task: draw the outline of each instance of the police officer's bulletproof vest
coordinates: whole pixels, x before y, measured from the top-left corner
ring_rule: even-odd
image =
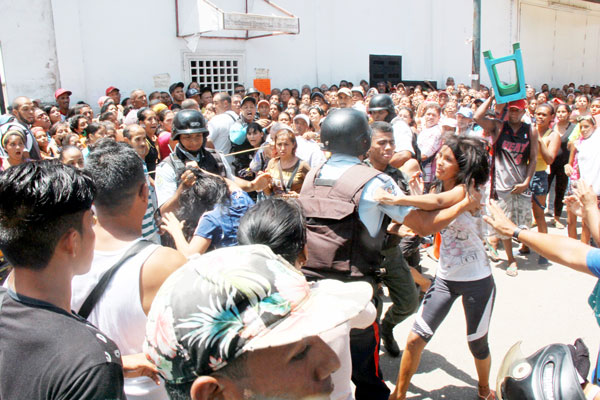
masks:
[[[322,167],[312,169],[307,175],[301,190],[299,200],[307,219],[307,239],[308,259],[303,271],[307,276],[319,279],[328,278],[346,280],[356,277],[373,276],[381,261],[381,251],[387,227],[383,225],[375,238],[371,237],[366,227],[359,219],[358,208],[363,189],[367,182],[382,172],[358,163],[346,171],[336,180],[330,180],[317,178]]]
[[[206,148],[201,148],[202,156],[201,161],[199,164],[199,168],[203,169],[211,173],[226,177],[226,172],[221,157],[214,149]],[[185,163],[174,151],[163,161],[169,164],[173,169],[177,178],[177,185],[179,185],[180,176],[184,169],[186,168]]]

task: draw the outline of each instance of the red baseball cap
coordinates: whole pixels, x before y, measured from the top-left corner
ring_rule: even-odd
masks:
[[[515,100],[508,103],[508,108],[516,108],[520,110],[525,110],[527,107],[527,101],[524,99],[518,99],[520,100]]]
[[[111,86],[107,88],[105,92],[106,96],[110,95],[108,94],[115,90],[118,91],[119,91],[121,90],[113,86]]]
[[[68,90],[61,88],[55,91],[55,99],[56,99],[60,96],[66,93],[67,94],[70,96],[71,94],[72,96],[72,92]]]

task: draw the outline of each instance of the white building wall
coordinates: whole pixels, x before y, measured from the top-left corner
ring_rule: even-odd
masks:
[[[52,96],[59,80],[57,65],[56,49],[50,2],[41,0],[26,0],[20,1],[2,0],[0,18],[0,40],[7,88],[8,102],[19,95],[26,94],[33,98],[41,98],[46,99]]]
[[[255,77],[255,68],[269,68],[273,87],[299,87],[303,84],[315,85],[336,83],[343,78],[357,83],[361,79],[368,79],[370,54],[401,55],[404,80],[436,80],[441,87],[449,74],[459,82],[471,82],[472,0],[368,0],[275,0],[278,4],[300,18],[300,34],[278,36],[248,40],[200,39],[195,53],[202,55],[240,54],[244,56],[242,79],[248,87]],[[166,89],[165,84],[156,88],[153,77],[159,74],[169,74],[170,82],[187,81],[183,57],[192,53],[184,39],[176,37],[175,1],[169,0],[3,0],[4,6],[0,21],[0,42],[3,52],[9,100],[21,94],[50,101],[56,88],[63,87],[73,91],[72,101],[85,100],[94,105],[107,87],[113,85],[120,88],[125,97],[136,87],[147,90]],[[491,49],[495,57],[510,54],[512,42],[521,40],[525,61],[527,81],[538,86],[544,81],[561,83],[566,80],[591,79],[595,76],[600,50],[598,38],[600,17],[586,15],[584,31],[579,26],[582,19],[554,11],[545,16],[527,11],[528,3],[542,0],[484,0],[482,4],[482,26],[481,51]],[[575,46],[561,45],[550,63],[539,63],[553,53],[549,48],[535,46],[536,30],[550,29],[548,20],[557,15],[562,25],[587,35]],[[241,10],[242,0],[220,0],[226,11]],[[250,12],[266,12],[264,2],[249,0]],[[484,84],[490,83],[482,60],[481,79]],[[584,64],[577,55],[581,50],[586,54]],[[567,58],[567,65],[559,61]]]

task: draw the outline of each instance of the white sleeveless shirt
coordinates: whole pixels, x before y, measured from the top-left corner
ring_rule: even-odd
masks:
[[[88,317],[89,321],[116,343],[123,355],[142,353],[147,317],[142,309],[140,290],[141,270],[142,266],[150,256],[159,246],[152,243],[125,262],[114,275],[102,296]],[[139,241],[138,239],[116,251],[95,251],[90,271],[84,275],[74,276],[72,283],[72,293],[71,306],[74,311],[78,312],[85,300],[97,284],[104,272],[111,268],[124,254],[129,248]],[[128,399],[163,400],[169,399],[163,385],[157,385],[147,377],[125,378],[125,393]]]
[[[475,216],[468,212],[464,212],[452,221],[446,228],[441,231],[442,241],[440,249],[440,257],[436,276],[448,281],[475,281],[491,275],[491,270],[488,258],[483,245],[483,221],[479,212]]]

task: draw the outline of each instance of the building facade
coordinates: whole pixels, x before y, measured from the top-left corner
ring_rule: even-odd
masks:
[[[369,79],[369,55],[401,56],[402,80],[431,80],[442,86],[449,75],[459,82],[471,83],[473,20],[473,0],[302,0],[274,0],[299,19],[299,33],[243,40],[178,37],[177,32],[183,26],[193,26],[198,13],[181,13],[203,0],[3,0],[3,11],[0,22],[1,77],[5,95],[9,101],[20,94],[51,102],[55,89],[62,87],[73,91],[72,102],[83,100],[94,105],[108,86],[120,87],[124,98],[132,89],[165,90],[170,82],[200,80],[206,84],[238,82],[250,87],[258,75],[268,74],[272,87],[296,87],[338,83],[342,78],[357,83],[362,79]],[[512,42],[521,42],[527,82],[539,88],[543,82],[556,86],[569,82],[597,84],[596,72],[600,63],[600,3],[580,0],[482,0],[481,25],[481,51],[492,50],[494,57],[510,54]],[[260,0],[222,0],[213,2],[227,11],[247,12],[277,16]],[[488,85],[489,79],[481,62],[481,82]],[[500,73],[508,80],[515,76],[508,68]]]

